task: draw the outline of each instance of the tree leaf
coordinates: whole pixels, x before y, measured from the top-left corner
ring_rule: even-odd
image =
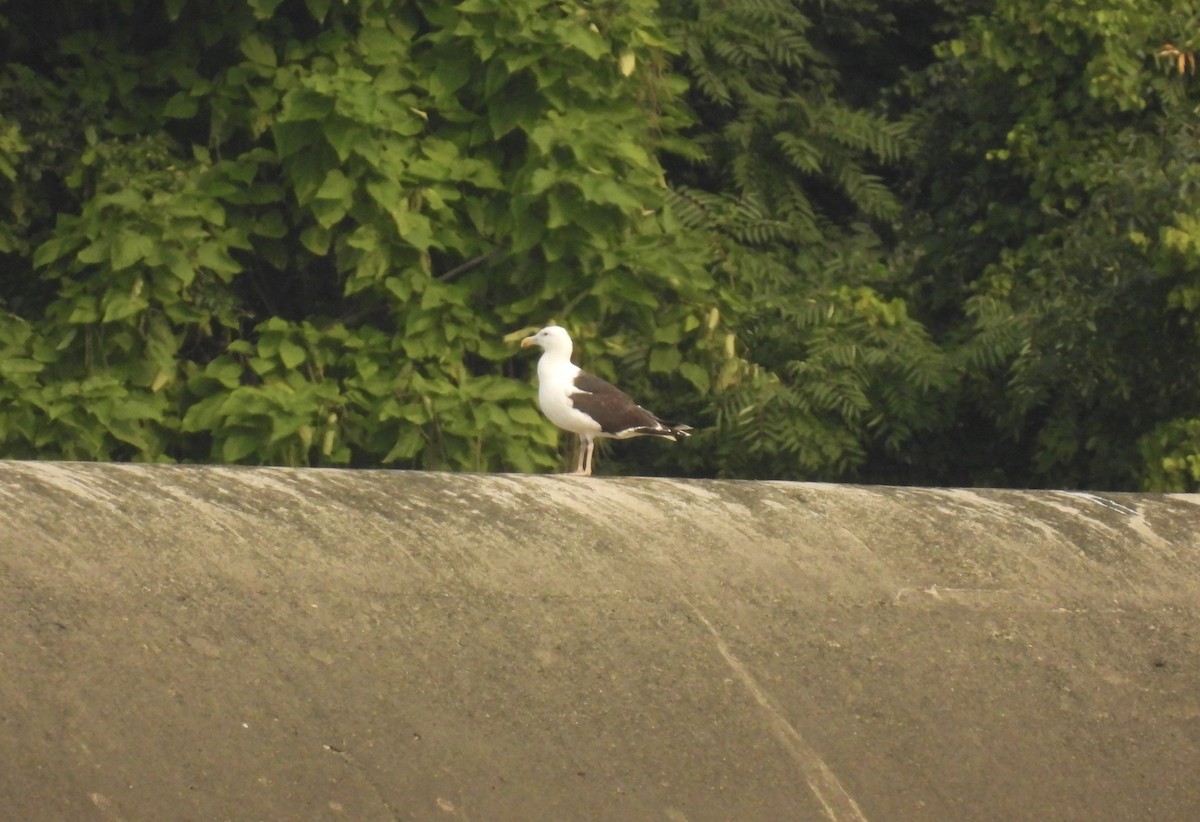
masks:
[[[302,245],[316,256],[323,256],[328,252],[332,234],[326,226],[314,225],[306,228],[302,231],[299,238]]]
[[[110,249],[111,254],[110,264],[113,271],[123,270],[144,259],[155,251],[155,242],[149,237],[126,230],[121,230],[116,235]]]
[[[328,174],[323,182],[314,195],[318,199],[342,200],[351,196],[356,188],[356,183],[347,177],[338,169],[333,169]]]
[[[262,434],[254,431],[236,431],[225,435],[221,443],[220,450],[220,457],[223,462],[230,463],[236,463],[256,452],[265,440]]]
[[[282,339],[279,344],[278,354],[281,360],[286,367],[290,369],[294,369],[304,362],[307,358],[307,354],[304,348],[287,339]]]
[[[141,313],[149,306],[148,301],[140,296],[109,292],[102,301],[103,309],[102,322],[108,323],[124,320]]]
[[[400,430],[392,447],[383,458],[382,461],[385,465],[399,459],[410,459],[418,455],[425,446],[425,439],[419,426],[406,426]]]
[[[240,48],[243,54],[253,62],[272,67],[277,66],[277,58],[273,47],[265,40],[256,34],[251,33],[241,39]],[[250,4],[255,10],[260,19],[265,19],[270,17],[280,0],[249,0]]]

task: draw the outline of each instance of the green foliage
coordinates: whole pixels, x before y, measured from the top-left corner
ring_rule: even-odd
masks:
[[[945,387],[947,373],[943,356],[918,324],[909,319],[903,300],[886,300],[868,286],[820,291],[799,304],[780,303],[746,339],[753,349],[785,363],[777,373],[758,370],[752,379],[725,392],[719,400],[719,419],[731,433],[721,444],[723,462],[730,472],[757,470],[767,464],[773,476],[796,477],[824,473],[853,474],[866,460],[872,448],[896,456],[915,432],[939,421],[939,415],[928,407],[928,397]]]
[[[680,449],[624,445],[605,470],[731,476],[1195,490],[1200,482],[1200,201],[1199,4],[904,0],[557,3],[544,0],[302,0],[143,0],[45,5],[14,0],[0,18],[0,456],[541,471],[559,463],[560,437],[534,408],[530,357],[515,358],[519,338],[548,321],[571,327],[583,365],[621,384],[654,411],[699,427]]]
[[[21,37],[38,12],[32,3],[18,3],[0,27],[8,49],[0,139],[0,181],[10,195],[0,240],[7,275],[0,332],[4,347],[0,447],[7,456],[540,470],[555,464],[556,433],[533,409],[530,383],[513,379],[514,328],[568,315],[577,329],[664,327],[660,303],[679,304],[668,323],[683,342],[711,305],[701,247],[685,238],[667,212],[648,99],[667,100],[673,92],[653,68],[664,43],[650,2],[578,10],[534,0],[472,0],[451,4],[126,1],[97,14],[78,8],[49,24],[44,51]],[[692,369],[704,369],[704,350],[685,351]]]
[[[731,3],[701,2],[684,4],[673,16],[673,33],[679,44],[683,69],[694,81],[689,101],[699,116],[695,142],[708,161],[679,176],[697,187],[734,194],[789,225],[796,241],[822,242],[833,224],[847,224],[864,219],[890,220],[899,214],[899,203],[876,172],[880,165],[897,161],[907,152],[906,125],[881,113],[849,102],[832,49],[842,44],[836,34],[845,24],[835,14],[873,19],[874,24],[889,27],[891,19],[870,4],[863,8],[813,9],[785,0],[741,0]],[[860,34],[850,42],[856,43],[868,35]]]
[[[714,382],[713,414],[718,434],[712,442],[712,471],[723,475],[797,478],[860,476],[872,454],[897,457],[914,434],[941,422],[932,401],[950,383],[947,360],[908,309],[903,291],[888,270],[881,232],[887,231],[902,209],[880,174],[910,152],[906,123],[878,107],[857,102],[839,67],[839,49],[869,48],[873,39],[891,30],[894,21],[874,3],[848,3],[832,7],[767,0],[680,5],[672,31],[680,45],[682,69],[694,80],[688,100],[698,120],[691,130],[704,157],[677,166],[671,205],[685,225],[708,234],[717,257],[714,268],[734,318],[729,359]]]
[[[1188,324],[1186,295],[1195,278],[1195,258],[1188,260],[1188,228],[1195,216],[1197,137],[1200,131],[1194,78],[1156,60],[1165,41],[1195,49],[1199,7],[1165,9],[1160,3],[1057,4],[1004,0],[989,15],[965,18],[957,35],[940,48],[941,61],[924,74],[920,88],[924,153],[915,169],[924,211],[907,229],[921,249],[916,273],[940,332],[955,344],[957,365],[966,376],[960,414],[976,422],[949,451],[973,455],[949,481],[1115,488],[1134,486],[1152,449],[1138,440],[1179,428],[1171,420],[1200,408],[1194,372],[1200,338],[1179,331]]]
[[[1200,492],[1200,417],[1187,419],[1176,419],[1163,424],[1141,438],[1139,443],[1144,463],[1142,474],[1143,485],[1147,490],[1165,492]]]

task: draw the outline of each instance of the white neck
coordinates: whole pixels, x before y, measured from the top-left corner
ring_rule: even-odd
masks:
[[[572,377],[578,369],[571,364],[572,347],[569,343],[564,346],[557,346],[543,351],[538,363],[538,374],[540,381],[548,378],[551,372],[562,370],[564,365],[571,366]]]

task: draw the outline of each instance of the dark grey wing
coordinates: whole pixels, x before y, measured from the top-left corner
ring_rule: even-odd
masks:
[[[671,436],[675,433],[666,427],[654,414],[639,406],[626,394],[605,380],[581,371],[575,378],[576,392],[570,396],[574,407],[591,417],[599,423],[603,432],[612,435],[631,432],[649,435]]]

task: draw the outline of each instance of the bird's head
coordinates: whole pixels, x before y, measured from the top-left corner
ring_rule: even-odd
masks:
[[[533,346],[539,346],[546,351],[565,352],[569,354],[572,347],[572,341],[567,331],[559,326],[547,326],[530,336],[524,338],[521,342],[521,348],[527,348]]]

